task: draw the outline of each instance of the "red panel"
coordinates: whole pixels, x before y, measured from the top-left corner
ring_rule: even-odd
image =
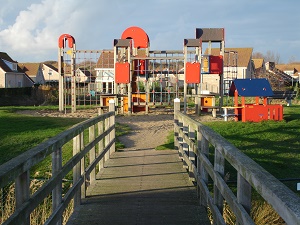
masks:
[[[128,84],[130,81],[130,64],[128,63],[118,63],[118,61],[115,65],[115,79],[116,83]]]
[[[210,58],[209,63],[210,61],[210,74],[222,74],[223,72],[223,56],[219,55],[221,56],[212,56],[211,54]]]
[[[247,104],[249,105],[245,105],[242,111],[242,121],[245,122],[247,121],[258,122],[265,120],[270,120],[281,121],[283,118],[283,109],[282,105],[255,105]]]
[[[193,63],[187,62],[186,65],[186,71],[185,75],[186,83],[200,83],[200,63]]]

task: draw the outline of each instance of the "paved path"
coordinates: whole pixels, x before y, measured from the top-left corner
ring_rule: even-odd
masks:
[[[189,180],[187,173],[182,167],[182,163],[175,150],[169,150],[157,151],[152,148],[141,148],[137,146],[132,142],[131,146],[113,154],[106,164],[106,168],[102,172],[97,175],[97,180],[89,187],[87,192],[88,196],[83,203],[74,213],[67,225],[80,225],[84,224],[89,225],[96,224],[117,225],[121,224],[128,225],[134,224],[139,225],[166,225],[170,224],[174,225],[209,224],[206,212],[203,207],[199,206],[194,185]]]

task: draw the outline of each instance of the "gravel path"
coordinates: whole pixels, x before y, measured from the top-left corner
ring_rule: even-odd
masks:
[[[139,149],[150,148],[152,149],[160,145],[164,144],[167,139],[167,136],[174,126],[173,124],[174,118],[173,111],[155,110],[148,114],[140,113],[134,114],[130,116],[126,115],[116,115],[116,121],[123,124],[127,124],[131,129],[131,133],[117,138],[129,149]],[[88,119],[97,115],[97,109],[90,109],[88,110],[77,110],[76,113],[64,113],[56,111],[50,110],[27,110],[17,111],[17,113],[30,115],[34,116],[51,117],[63,117],[84,118]],[[195,114],[190,114],[189,116],[198,121],[220,121],[224,119],[219,116],[215,118],[213,118],[210,113],[204,113],[200,116],[196,116]]]
[[[127,149],[152,149],[160,145],[164,144],[167,139],[169,132],[173,130],[173,114],[157,114],[159,115],[152,114],[147,115],[143,115],[123,116],[117,116],[115,120],[119,123],[126,124],[131,128],[131,132],[127,135],[121,136],[117,138],[125,145]]]

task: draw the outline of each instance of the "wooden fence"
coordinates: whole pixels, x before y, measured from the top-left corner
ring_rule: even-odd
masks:
[[[62,216],[64,211],[73,198],[75,208],[81,203],[81,199],[85,197],[86,186],[86,182],[93,182],[96,176],[96,172],[102,169],[106,160],[108,159],[111,153],[115,151],[115,109],[114,102],[110,100],[109,107],[109,112],[100,115],[83,122],[73,127],[27,151],[15,158],[0,166],[0,189],[14,182],[15,184],[15,201],[16,203],[15,210],[12,214],[6,221],[2,221],[4,225],[30,225],[30,215],[48,195],[52,196],[52,214],[44,224],[48,225],[53,224],[57,225],[62,224]],[[36,165],[46,159],[50,154],[52,158],[52,170],[50,179],[34,193],[30,195],[30,170]],[[62,147],[69,142],[73,144],[73,156],[66,161],[62,156]],[[63,178],[72,171],[73,173],[73,183],[66,193],[62,192]],[[88,134],[88,140],[84,140],[84,133]]]
[[[200,203],[211,210],[214,224],[225,224],[223,216],[223,210],[225,200],[236,217],[237,224],[244,225],[255,224],[250,216],[252,188],[268,202],[287,224],[291,225],[300,224],[300,198],[293,192],[251,159],[221,136],[209,128],[180,112],[180,103],[179,99],[175,99],[174,104],[174,116],[175,148],[178,149],[180,156],[191,177],[196,182],[200,199]],[[237,194],[234,194],[227,184],[225,176],[225,160],[237,171]],[[209,154],[213,155],[214,159],[210,161]],[[210,147],[215,150],[209,152]],[[209,180],[212,184],[210,187]]]

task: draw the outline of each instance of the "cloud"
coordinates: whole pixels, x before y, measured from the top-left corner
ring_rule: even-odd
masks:
[[[25,10],[20,11],[13,24],[0,31],[0,43],[11,51],[16,52],[18,57],[25,58],[26,54],[33,56],[34,60],[38,60],[49,55],[48,51],[57,48],[57,40],[61,33],[66,33],[64,31],[75,29],[77,14],[76,8],[78,7],[78,3],[74,4],[72,0],[67,0],[62,2],[58,0],[46,0],[39,3],[32,4]],[[53,51],[53,56],[57,52]],[[75,20],[74,26],[72,20]]]
[[[248,3],[230,0],[224,2],[219,0],[203,1],[187,0],[183,2],[179,0],[156,0],[150,1],[131,0],[127,1],[115,0],[28,0],[24,1],[10,0],[2,4],[0,10],[0,51],[5,51],[18,61],[34,61],[57,60],[57,41],[60,35],[66,33],[70,34],[75,38],[77,49],[88,50],[113,49],[112,43],[114,38],[119,38],[124,30],[131,26],[139,26],[149,34],[151,50],[183,49],[183,39],[195,37],[195,28],[212,28],[225,27],[226,43],[227,47],[253,47],[255,51],[275,50],[289,58],[289,54],[298,55],[299,46],[297,41],[300,37],[300,30],[295,29],[299,17],[297,13],[290,14],[299,2],[295,0],[291,0],[295,5],[282,2],[264,1],[254,0]]]

